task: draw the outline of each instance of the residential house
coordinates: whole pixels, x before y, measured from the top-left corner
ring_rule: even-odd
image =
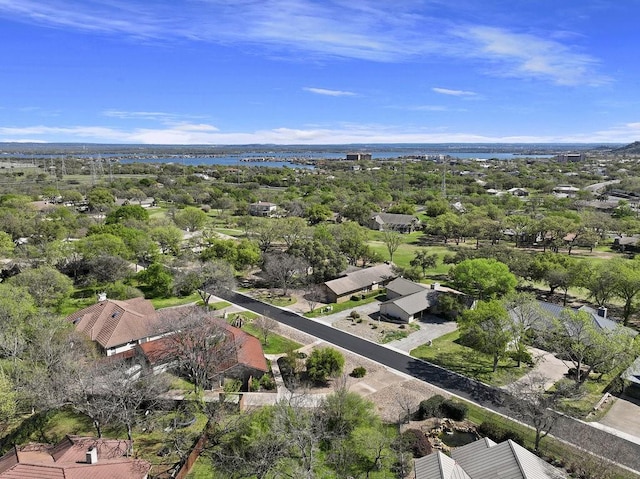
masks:
[[[322,288],[327,303],[338,303],[346,301],[353,295],[365,294],[378,289],[384,286],[396,276],[391,265],[386,263],[347,273],[342,277],[323,283]]]
[[[427,286],[407,280],[403,278],[398,278],[387,284],[387,300],[380,304],[380,314],[383,319],[395,322],[410,323],[421,318],[425,315],[430,314],[438,314],[438,298],[443,294],[452,294],[460,296],[464,296],[462,292],[446,287],[444,287],[437,283],[433,283]]]
[[[225,320],[210,319],[217,327],[216,329],[226,336],[220,343],[220,348],[222,352],[220,356],[221,361],[215,374],[221,384],[223,378],[233,378],[242,380],[245,387],[250,378],[259,378],[269,371],[260,340],[240,329],[229,325]],[[144,366],[153,368],[155,372],[165,371],[175,365],[176,355],[180,353],[176,349],[177,344],[173,339],[171,334],[165,337],[138,345],[137,349]]]
[[[151,464],[146,461],[127,456],[131,449],[131,441],[125,440],[118,440],[68,435],[62,441],[55,445],[32,443],[20,447],[15,446],[0,458],[0,479],[38,478],[43,479],[85,479],[89,478],[100,479],[147,479]]]
[[[514,187],[507,190],[508,193],[514,196],[522,197],[526,197],[529,196],[529,191],[523,188]]]
[[[580,190],[579,188],[568,185],[560,185],[553,188],[553,194],[560,198],[573,198],[577,196],[577,194]]]
[[[257,201],[259,202],[249,204],[249,214],[253,216],[266,217],[270,217],[276,215],[277,205],[269,202]]]
[[[395,231],[403,233],[410,233],[419,228],[421,223],[419,219],[412,215],[389,213],[381,213],[374,213],[369,219],[367,224],[370,229],[380,231]]]
[[[640,237],[634,236],[627,237],[616,237],[611,248],[621,252],[637,252],[639,248],[640,244]]]
[[[414,469],[415,479],[492,479],[496,478],[509,479],[562,479],[568,477],[565,473],[549,464],[531,452],[511,440],[497,443],[488,438],[483,438],[470,444],[452,449],[450,457],[439,451],[415,460]]]
[[[152,303],[144,298],[134,298],[124,301],[107,299],[103,295],[97,303],[67,316],[67,320],[75,325],[77,331],[83,333],[98,344],[106,356],[110,356],[134,349],[136,345],[161,337],[160,326],[161,321]]]

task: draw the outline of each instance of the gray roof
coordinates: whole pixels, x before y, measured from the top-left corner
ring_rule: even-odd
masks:
[[[469,475],[451,458],[440,451],[434,453],[415,460],[414,465],[415,475],[416,479],[471,479]]]
[[[497,444],[485,438],[470,444],[454,449],[451,454],[453,459],[458,463],[471,479],[555,479],[566,478],[564,474],[521,446],[510,440]]]
[[[622,326],[617,322],[599,315],[597,310],[587,306],[582,306],[578,308],[574,308],[566,307],[555,304],[542,301],[537,301],[540,312],[540,320],[536,326],[536,329],[542,329],[551,327],[551,318],[560,319],[562,315],[562,312],[566,310],[581,311],[588,313],[593,320],[593,323],[596,328],[600,330],[614,331]],[[509,312],[514,319],[517,319],[517,315],[512,311]],[[630,334],[638,334],[630,328],[625,328],[628,329]]]
[[[403,311],[411,315],[418,313],[427,309],[435,303],[438,292],[433,290],[429,290],[423,289],[424,290],[409,295],[383,302],[381,305],[388,304],[394,304]]]
[[[387,213],[383,213],[381,212],[373,214],[371,218],[374,219],[382,224],[410,225],[421,222],[418,218],[412,215],[401,214]]]
[[[400,296],[403,296],[426,290],[426,286],[414,282],[401,277],[399,277],[388,283],[386,287],[387,291],[395,293]]]
[[[324,283],[329,289],[339,296],[354,291],[358,291],[374,284],[382,283],[396,276],[393,271],[391,265],[386,263],[349,273],[344,277],[328,281]]]

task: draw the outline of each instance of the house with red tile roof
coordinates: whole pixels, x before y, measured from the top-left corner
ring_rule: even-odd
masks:
[[[53,445],[33,443],[13,448],[0,458],[0,479],[23,479],[28,478],[53,479],[147,479],[151,465],[147,461],[131,458],[127,454],[131,449],[131,441],[106,439],[68,435],[59,444]]]
[[[269,370],[259,339],[238,328],[232,326],[222,320],[210,318],[212,329],[217,334],[224,334],[224,339],[219,344],[218,349],[222,350],[219,355],[220,361],[214,374],[215,374],[220,382],[224,378],[232,378],[241,379],[245,384],[250,377],[259,378]],[[167,370],[177,363],[176,358],[180,351],[173,335],[169,334],[162,338],[140,344],[136,347],[146,366],[151,367],[156,371]],[[217,354],[213,350],[211,354]]]

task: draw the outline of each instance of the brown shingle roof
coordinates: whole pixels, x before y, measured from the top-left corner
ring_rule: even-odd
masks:
[[[89,336],[91,340],[98,342],[105,349],[124,344],[152,335],[157,325],[157,315],[151,302],[142,298],[135,298],[125,301],[105,300],[69,315],[66,319],[75,325],[77,330]]]
[[[131,444],[125,440],[98,439],[90,437],[68,436],[54,447],[42,444],[29,444],[19,447],[15,447],[10,451],[0,458],[0,479],[87,479],[145,479],[151,466],[148,462],[127,457],[125,455]],[[86,452],[91,447],[97,448],[98,460],[95,464],[86,463]]]

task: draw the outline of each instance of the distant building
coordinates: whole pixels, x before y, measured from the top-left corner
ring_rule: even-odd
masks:
[[[411,233],[420,227],[421,221],[416,217],[412,215],[389,213],[381,213],[375,213],[370,217],[367,225],[370,229],[380,231],[395,231],[403,233]]]
[[[525,189],[523,188],[519,188],[515,187],[507,190],[508,193],[514,196],[524,197],[529,196],[529,192]]]
[[[369,153],[347,153],[346,156],[346,160],[349,161],[369,161],[372,159],[372,155]]]
[[[267,217],[274,216],[277,209],[277,205],[273,203],[268,202],[258,201],[258,202],[249,204],[249,214],[253,216]]]
[[[558,197],[563,198],[574,198],[580,190],[579,188],[568,185],[560,185],[553,188],[553,194]]]
[[[584,152],[580,152],[582,153],[566,153],[560,154],[556,156],[556,161],[561,162],[581,162],[585,160],[586,156]]]

